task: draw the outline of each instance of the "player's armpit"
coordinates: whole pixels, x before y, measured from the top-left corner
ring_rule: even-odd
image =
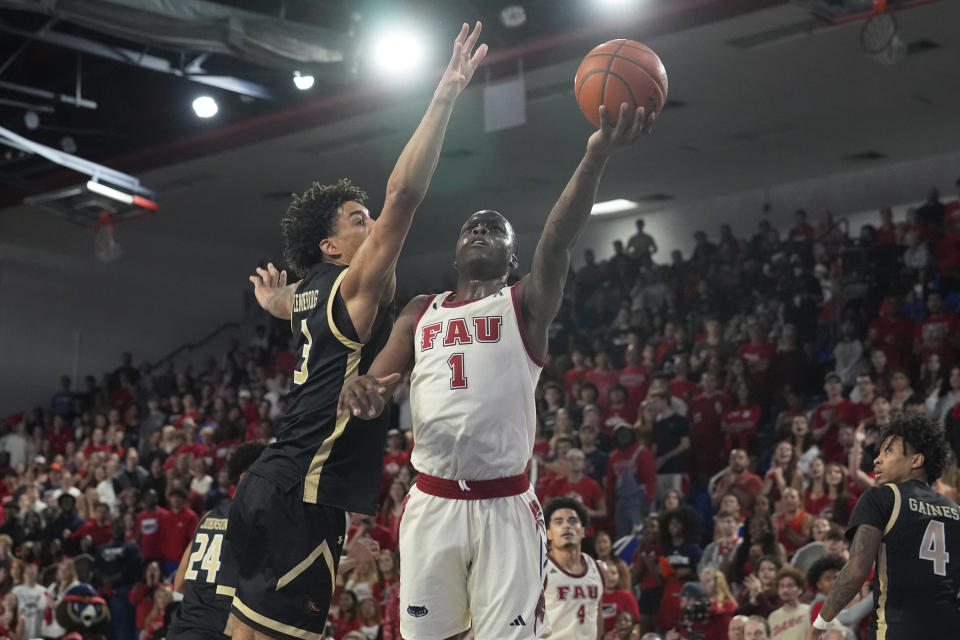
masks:
[[[883,533],[879,528],[869,524],[861,524],[857,529],[851,544],[849,560],[839,574],[823,608],[821,614],[824,620],[831,621],[850,601],[860,590],[869,575],[881,545]]]
[[[416,322],[429,296],[420,295],[411,300],[401,312],[396,321],[386,344],[374,360],[365,376],[360,376],[347,381],[342,388],[338,405],[338,416],[345,410],[358,417],[374,417],[381,412],[402,378],[393,374],[405,374],[412,366],[414,354],[414,331]],[[374,392],[380,396],[379,402],[369,394]],[[374,413],[370,415],[370,409],[374,409]]]

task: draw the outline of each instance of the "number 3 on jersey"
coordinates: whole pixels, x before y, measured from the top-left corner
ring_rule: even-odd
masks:
[[[198,576],[198,571],[195,567],[196,563],[200,561],[200,570],[206,571],[206,583],[215,583],[217,574],[221,568],[220,556],[223,534],[215,534],[211,537],[205,533],[198,533],[195,540],[199,547],[190,555],[184,579],[195,582]]]
[[[946,576],[946,568],[951,556],[946,550],[945,529],[943,522],[936,520],[930,520],[927,527],[922,540],[919,552],[919,558],[923,560],[928,560],[933,562],[933,569],[935,574],[941,576]]]
[[[312,343],[312,338],[307,325],[307,319],[301,320],[301,332],[304,336],[306,341],[303,347],[302,357],[303,361],[301,367],[294,372],[293,380],[294,384],[301,385],[306,381],[309,374],[308,369],[309,354]]]
[[[451,370],[450,389],[464,389],[468,387],[468,382],[464,372],[464,353],[454,353],[448,358],[447,363]]]

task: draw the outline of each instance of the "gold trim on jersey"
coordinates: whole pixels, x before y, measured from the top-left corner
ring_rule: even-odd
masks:
[[[216,590],[216,594],[233,598],[236,590],[235,587],[230,587],[223,585],[217,585]]]
[[[343,280],[349,271],[349,267],[341,272],[334,283],[329,294],[327,304],[327,321],[331,331],[338,340],[344,345],[350,349],[355,350],[362,348],[363,344],[354,341],[344,336],[340,331],[334,321],[333,314],[333,308],[335,297]]]
[[[894,526],[898,518],[901,507],[901,494],[899,488],[894,484],[890,483],[883,486],[890,487],[894,494],[894,505],[889,519],[882,533],[886,536]]]
[[[876,640],[886,640],[887,624],[885,613],[885,606],[887,601],[888,595],[887,564],[887,555],[886,544],[882,542],[878,556],[876,571],[879,583],[880,593],[878,600],[877,613],[877,629]],[[899,503],[899,493],[897,493],[898,501]]]
[[[233,604],[242,614],[251,620],[267,628],[304,640],[324,640],[325,635],[311,632],[297,628],[269,618],[252,610],[243,603],[236,597],[234,597]]]
[[[319,482],[323,467],[330,455],[335,442],[343,433],[350,418],[349,412],[345,412],[336,419],[334,431],[323,441],[312,459],[305,478],[304,485],[303,502],[317,503],[318,499]],[[344,376],[344,382],[356,375],[361,357],[362,344],[345,337],[338,329],[333,318],[333,307],[335,296],[348,269],[344,269],[337,278],[332,287],[327,302],[327,317],[328,325],[332,333],[342,344],[352,350],[347,356],[346,368]]]
[[[331,581],[332,589],[336,587],[334,565],[333,557],[328,542],[325,540],[317,547],[302,561],[278,580],[276,588],[277,591],[291,582],[322,556],[329,570]]]
[[[321,444],[312,460],[305,476],[303,502],[318,503],[319,482],[323,467],[330,455],[337,439],[342,435],[351,416],[348,410],[336,418],[334,430]],[[361,352],[358,348],[348,354],[344,382],[356,375],[361,357]]]

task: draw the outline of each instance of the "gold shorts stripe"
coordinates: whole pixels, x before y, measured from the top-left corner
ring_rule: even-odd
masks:
[[[892,512],[883,532],[885,536],[894,526],[898,518],[901,507],[901,494],[898,487],[894,484],[890,483],[885,485],[893,491],[894,495],[894,503]]]
[[[233,606],[245,616],[251,620],[267,628],[287,635],[305,640],[324,640],[324,634],[307,631],[273,620],[254,611],[241,602],[238,597],[234,597]]]
[[[327,302],[327,321],[331,331],[340,342],[351,350],[358,350],[362,348],[363,344],[352,340],[344,336],[338,328],[333,317],[333,307],[335,298],[343,279],[349,271],[349,267],[342,271],[335,281],[331,289]]]
[[[216,590],[216,594],[230,597],[234,597],[236,589],[234,587],[230,587],[223,585],[217,585]]]
[[[321,544],[314,549],[308,556],[278,580],[276,590],[278,590],[287,585],[314,563],[322,555],[329,570],[331,581],[331,590],[336,587],[333,557],[327,541],[325,539]]]

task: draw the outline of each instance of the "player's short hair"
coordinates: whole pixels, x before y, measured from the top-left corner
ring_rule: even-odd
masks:
[[[845,561],[841,556],[835,555],[826,555],[816,560],[810,567],[807,572],[806,578],[808,587],[813,590],[817,590],[817,584],[825,572],[831,570],[839,571],[843,569]]]
[[[922,414],[918,415],[904,412],[897,414],[881,433],[881,444],[891,437],[901,437],[904,444],[904,454],[920,453],[924,456],[923,466],[927,476],[927,483],[933,483],[943,474],[946,464],[948,446],[942,427],[935,421]]]
[[[805,589],[805,577],[801,571],[789,565],[778,570],[776,577],[776,583],[779,585],[780,580],[784,578],[789,578],[793,580],[799,589]]]
[[[179,497],[186,500],[187,496],[186,492],[182,488],[176,487],[169,491],[168,497]]]
[[[228,459],[227,466],[229,482],[234,485],[239,483],[241,475],[259,458],[266,446],[264,442],[246,442],[235,449]]]
[[[335,234],[341,206],[351,200],[363,205],[368,197],[363,190],[351,183],[349,179],[341,178],[333,185],[322,185],[315,182],[307,189],[301,193],[292,195],[292,200],[281,220],[281,232],[284,242],[284,256],[291,270],[301,278],[312,265],[322,261],[324,255],[318,245],[321,241]]]
[[[582,503],[574,498],[566,497],[557,497],[548,501],[544,508],[544,516],[547,528],[549,528],[552,515],[557,511],[561,509],[568,509],[573,510],[581,521],[581,525],[585,528],[589,525],[589,517]]]

